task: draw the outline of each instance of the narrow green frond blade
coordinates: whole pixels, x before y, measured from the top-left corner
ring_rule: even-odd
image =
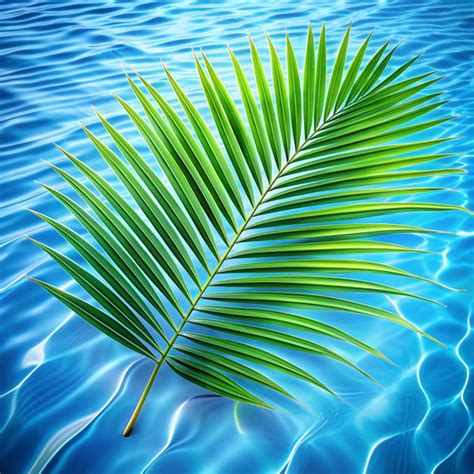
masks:
[[[391,74],[385,79],[381,82],[375,87],[374,92],[377,91],[386,87],[393,82],[409,68],[412,64],[418,60],[421,55],[422,54],[419,54],[409,60],[401,66],[399,67]]]
[[[286,156],[288,158],[290,154],[291,144],[291,126],[289,103],[287,88],[282,65],[277,52],[269,36],[267,34],[267,41],[270,55],[272,76],[275,93],[276,106],[281,137]]]
[[[394,53],[398,49],[399,45],[396,45],[387,53],[376,67],[371,75],[367,79],[360,89],[357,95],[356,99],[363,97],[369,93],[370,93],[373,86],[378,80],[380,78],[387,67]]]
[[[409,248],[401,245],[375,241],[349,240],[345,241],[341,240],[335,241],[322,241],[307,243],[276,245],[251,248],[230,254],[229,259],[238,258],[249,258],[277,256],[282,257],[293,257],[296,255],[311,255],[338,254],[365,253],[396,252],[430,253],[422,250]]]
[[[367,128],[363,128],[359,125],[354,133],[345,133],[345,129],[332,136],[326,136],[322,135],[311,142],[307,147],[313,149],[317,148],[321,151],[341,152],[349,149],[364,148],[382,143],[387,143],[399,138],[411,135],[433,127],[439,124],[446,122],[450,117],[418,123],[404,127],[396,128],[397,126],[402,125],[424,115],[433,109],[437,107],[436,103],[416,111],[407,112],[388,119],[386,121],[374,120],[373,124]]]
[[[310,181],[309,183],[298,186],[291,187],[276,194],[271,197],[267,201],[306,195],[312,193],[343,188],[346,189],[363,186],[386,184],[393,181],[398,182],[405,180],[410,180],[428,177],[439,177],[445,175],[454,175],[467,172],[463,169],[450,168],[400,172],[390,173],[386,171],[381,172],[375,167],[367,167],[353,171],[345,176],[329,177],[320,181]]]
[[[294,148],[296,150],[299,146],[301,138],[302,122],[302,97],[299,68],[298,63],[294,49],[288,34],[287,33],[286,40],[287,74],[288,78],[289,99],[289,103],[291,115],[291,124]]]
[[[316,130],[322,118],[325,105],[327,64],[326,41],[325,26],[324,24],[321,29],[318,48],[317,64],[316,65],[315,93],[314,126]]]
[[[452,117],[445,117],[445,118],[433,120],[390,130],[391,126],[387,124],[382,124],[379,128],[383,130],[379,133],[371,133],[374,131],[362,131],[359,133],[339,138],[336,144],[323,143],[317,144],[319,153],[327,152],[336,153],[342,153],[350,150],[354,151],[358,149],[365,148],[386,143],[415,134],[434,127],[438,125],[446,122],[452,119]]]
[[[277,219],[278,226],[296,224],[346,219],[352,219],[370,217],[380,215],[387,215],[395,213],[410,212],[425,212],[454,210],[470,213],[464,207],[444,204],[429,203],[399,202],[386,203],[379,203],[357,204],[314,210],[295,214],[285,217],[279,216]],[[275,226],[275,217],[252,224],[248,228],[256,228],[271,227]]]
[[[259,241],[272,240],[270,241],[307,239],[316,240],[336,240],[392,234],[407,233],[421,234],[434,233],[445,233],[442,231],[422,228],[414,226],[410,226],[394,224],[377,224],[361,223],[359,224],[351,224],[304,226],[294,228],[273,230],[250,235],[240,238],[238,242]]]
[[[349,40],[351,24],[349,25],[339,48],[333,68],[330,81],[328,88],[327,98],[324,115],[326,121],[333,110],[339,91],[344,70],[345,63]]]
[[[220,270],[220,273],[265,273],[306,274],[361,273],[372,273],[405,277],[411,278],[423,281],[448,289],[454,290],[439,282],[412,273],[395,267],[374,262],[350,259],[346,260],[341,260],[333,259],[329,260],[321,259],[310,259],[298,260],[292,259],[290,260],[266,261],[260,261],[237,265],[233,265]]]
[[[424,97],[401,105],[388,110],[384,114],[378,113],[373,116],[367,117],[365,121],[353,124],[346,124],[346,126],[338,130],[326,130],[320,133],[318,140],[313,142],[313,144],[319,144],[325,140],[331,140],[337,145],[338,143],[337,138],[351,135],[351,139],[355,137],[361,137],[370,136],[374,133],[404,124],[423,116],[445,104],[447,101],[441,101],[429,104],[424,107],[419,107],[414,110],[410,110],[416,106],[420,105],[425,101]]]
[[[316,87],[315,74],[315,48],[313,32],[310,24],[309,26],[307,36],[305,55],[303,77],[303,96],[304,130],[304,138],[307,139],[312,130],[314,116],[315,114],[315,91]]]
[[[422,90],[438,82],[443,78],[440,77],[424,81],[434,74],[430,72],[418,76],[401,81],[380,90],[374,91],[349,105],[337,113],[333,120],[338,120],[342,117],[358,112],[365,111],[369,107],[376,105],[383,106],[386,101],[394,97],[400,100],[409,97]]]
[[[399,103],[400,101],[395,98],[391,101],[385,101],[385,107],[376,107],[372,110],[366,109],[364,115],[354,114],[346,116],[341,120],[332,122],[322,129],[318,137],[331,135],[335,132],[342,131],[346,134],[354,132],[397,116],[404,112],[408,111],[439,96],[441,93],[435,93],[419,97],[411,101]],[[431,104],[433,109],[445,104],[447,101],[441,101],[436,104]]]
[[[379,117],[379,121],[390,117],[385,117],[385,113],[393,115],[400,111],[431,100],[443,94],[438,92],[419,97],[409,102],[405,101],[439,80],[437,78],[403,90],[376,98],[368,104],[359,109],[355,106],[351,108],[346,109],[347,113],[344,113],[337,117],[332,123],[328,123],[324,130],[334,130],[341,129],[352,124],[362,123],[366,120],[373,120]],[[363,109],[363,114],[360,113]]]
[[[399,188],[383,190],[378,188],[366,190],[355,190],[331,193],[300,198],[295,200],[289,201],[286,200],[263,209],[254,215],[261,215],[289,210],[298,210],[302,208],[317,205],[323,205],[332,203],[357,201],[391,197],[403,196],[407,195],[411,196],[424,193],[440,191],[444,190],[443,188],[427,187],[422,188]]]
[[[291,275],[273,276],[266,275],[261,277],[251,277],[247,276],[240,278],[231,278],[212,283],[211,287],[244,287],[262,290],[266,288],[273,289],[277,289],[282,288],[289,291],[292,290],[317,290],[331,292],[360,292],[393,294],[410,297],[434,303],[437,303],[430,299],[417,295],[412,294],[396,288],[362,280],[343,278],[337,278],[319,277],[300,275],[295,276]]]
[[[360,159],[344,159],[340,157],[340,164],[324,168],[319,172],[312,172],[296,175],[289,179],[281,182],[280,186],[275,186],[275,189],[293,188],[299,184],[303,184],[310,188],[312,184],[317,185],[328,178],[332,180],[340,178],[356,178],[359,176],[370,176],[375,173],[381,175],[385,172],[407,168],[412,168],[417,165],[422,165],[450,157],[451,155],[447,154],[415,155],[406,157],[382,158],[379,156],[374,157],[372,154],[365,155],[361,152]],[[280,193],[268,197],[267,202],[272,201],[279,200],[281,197]]]
[[[277,168],[280,168],[282,161],[282,156],[280,136],[278,130],[278,126],[276,116],[273,105],[271,93],[260,56],[250,36],[248,37],[249,42],[257,89],[269,141]]]
[[[319,154],[316,150],[312,156],[290,168],[287,168],[284,175],[287,176],[317,167],[319,168],[335,162],[335,164],[357,162],[359,158],[389,158],[403,155],[435,146],[447,142],[451,138],[438,139],[414,142],[400,143],[373,147],[362,150],[351,151],[339,154],[323,153]]]
[[[337,97],[335,104],[335,110],[337,111],[342,105],[346,99],[356,79],[360,66],[362,62],[370,40],[372,35],[372,32],[362,44],[359,49],[352,61],[339,91]]]

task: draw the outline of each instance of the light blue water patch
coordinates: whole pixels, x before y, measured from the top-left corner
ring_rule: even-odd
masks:
[[[65,243],[24,209],[33,208],[62,219],[65,211],[34,182],[39,181],[61,187],[61,180],[41,160],[65,164],[53,143],[61,143],[97,170],[104,170],[104,165],[77,127],[80,121],[100,132],[90,106],[95,105],[132,139],[137,136],[110,93],[132,99],[122,68],[140,71],[175,104],[160,64],[164,61],[200,107],[203,103],[190,49],[204,49],[235,93],[226,44],[231,44],[246,68],[249,64],[246,33],[251,32],[264,57],[264,32],[268,32],[281,50],[288,30],[301,57],[309,20],[317,31],[326,22],[331,56],[349,21],[354,21],[350,54],[370,31],[375,32],[370,51],[374,51],[388,38],[401,43],[393,64],[400,64],[416,53],[425,52],[412,74],[434,70],[447,76],[439,86],[451,101],[438,114],[459,114],[453,122],[437,130],[438,136],[456,135],[462,138],[442,148],[458,154],[451,162],[460,167],[472,167],[474,111],[472,81],[474,15],[472,1],[423,0],[283,2],[257,1],[176,2],[134,1],[98,2],[4,1],[0,5],[1,81],[2,271],[0,414],[0,468],[1,474],[30,472],[76,473],[336,473],[471,473],[474,467],[472,427],[473,388],[470,374],[474,366],[472,323],[473,257],[473,225],[464,214],[404,216],[405,223],[454,231],[458,234],[411,241],[439,252],[429,257],[383,260],[469,292],[455,293],[422,283],[406,288],[446,304],[447,308],[396,298],[368,301],[395,310],[443,341],[445,349],[402,329],[362,318],[338,317],[337,323],[387,354],[397,365],[391,366],[355,351],[347,351],[384,386],[373,385],[356,375],[308,357],[301,357],[301,366],[319,373],[348,403],[339,402],[302,383],[283,377],[278,381],[301,397],[302,403],[282,405],[282,411],[270,412],[207,394],[164,368],[132,436],[125,440],[120,433],[152,369],[151,365],[97,332],[23,277],[29,273],[65,288],[71,285],[69,277],[21,236],[25,233],[61,248]],[[473,207],[473,179],[466,176],[442,181],[455,191],[437,195],[439,201]]]

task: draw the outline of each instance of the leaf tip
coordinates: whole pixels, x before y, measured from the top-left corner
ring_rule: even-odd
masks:
[[[251,36],[249,32],[247,32],[247,38],[249,43],[252,50],[256,50],[255,45]]]
[[[56,143],[53,145],[60,151],[64,154],[67,155],[68,152],[60,145]],[[44,160],[49,166],[50,164],[50,163]],[[82,129],[82,126],[81,127]]]

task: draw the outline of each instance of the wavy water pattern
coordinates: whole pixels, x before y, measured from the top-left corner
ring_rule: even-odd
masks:
[[[293,36],[298,53],[303,52],[307,25],[310,20],[316,30],[326,22],[331,54],[350,19],[353,23],[352,55],[361,39],[374,29],[372,52],[389,37],[401,44],[394,60],[395,66],[423,50],[424,56],[412,73],[436,70],[447,76],[440,84],[450,102],[438,113],[459,115],[454,121],[438,129],[437,136],[457,135],[461,139],[443,145],[443,151],[456,153],[452,160],[456,167],[472,168],[474,114],[473,87],[474,12],[472,0],[425,0],[297,1],[187,0],[182,2],[143,0],[69,2],[0,0],[0,62],[2,126],[0,131],[1,219],[0,470],[2,474],[40,473],[272,473],[375,474],[410,473],[465,474],[473,472],[474,338],[472,328],[474,222],[459,214],[408,216],[405,222],[455,232],[434,237],[412,237],[407,243],[436,252],[423,258],[383,257],[382,261],[432,278],[450,287],[468,290],[462,293],[412,281],[405,289],[446,304],[445,308],[399,298],[377,299],[374,295],[372,303],[393,309],[445,343],[445,349],[400,328],[374,320],[327,315],[343,328],[383,351],[397,364],[391,366],[348,348],[347,353],[380,382],[380,387],[330,364],[302,357],[301,366],[314,371],[343,397],[343,403],[283,375],[275,380],[300,395],[301,404],[281,403],[279,411],[269,412],[208,394],[163,368],[132,437],[123,440],[120,433],[151,371],[151,365],[100,334],[24,278],[30,274],[67,288],[73,282],[22,236],[26,234],[62,249],[65,243],[25,209],[32,208],[64,221],[64,210],[35,183],[41,181],[60,188],[64,185],[42,160],[67,166],[53,143],[60,143],[114,181],[79,129],[78,123],[85,123],[101,135],[90,106],[96,106],[133,140],[138,137],[110,93],[133,99],[122,70],[139,70],[176,105],[159,63],[165,62],[199,106],[204,106],[190,50],[204,48],[234,93],[237,89],[229,65],[226,45],[230,43],[246,68],[249,64],[245,33],[250,32],[264,55],[264,31],[269,33],[278,47],[283,48],[285,31]],[[473,207],[474,184],[468,174],[435,182],[451,189],[436,196],[439,201]]]

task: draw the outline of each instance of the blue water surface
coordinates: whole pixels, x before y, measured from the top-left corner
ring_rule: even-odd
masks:
[[[27,279],[27,273],[65,288],[72,287],[71,279],[22,236],[26,234],[64,249],[64,242],[25,209],[32,207],[62,220],[67,214],[35,181],[65,188],[60,179],[42,160],[64,165],[64,159],[53,145],[58,142],[113,180],[77,125],[84,122],[101,134],[90,106],[96,106],[132,140],[138,138],[110,93],[133,99],[122,70],[140,71],[175,104],[160,63],[165,62],[198,105],[204,105],[194,69],[191,49],[204,48],[234,93],[236,89],[229,65],[227,43],[233,46],[245,67],[249,67],[246,33],[250,32],[263,52],[266,31],[282,49],[286,31],[291,34],[301,58],[309,20],[317,32],[324,21],[332,57],[349,20],[353,20],[351,55],[368,32],[375,31],[369,50],[373,52],[388,38],[401,43],[393,64],[400,64],[415,54],[425,52],[412,74],[435,70],[447,77],[437,86],[450,100],[437,115],[455,114],[459,117],[425,137],[456,135],[462,138],[443,146],[441,150],[458,154],[450,159],[452,166],[468,168],[473,147],[474,116],[472,79],[474,14],[472,1],[420,0],[340,1],[210,1],[162,2],[142,0],[68,2],[0,0],[0,10],[2,226],[0,384],[0,473],[9,474],[29,472],[68,473],[351,473],[473,473],[474,447],[472,428],[474,347],[472,330],[473,224],[466,214],[406,215],[404,223],[452,231],[456,234],[412,238],[410,244],[437,252],[419,257],[383,257],[383,261],[469,291],[461,294],[424,283],[404,283],[404,288],[446,304],[446,308],[415,300],[370,297],[366,301],[400,313],[445,343],[446,349],[397,326],[361,317],[331,316],[338,324],[386,353],[397,365],[390,365],[350,349],[345,352],[382,383],[378,386],[349,371],[302,355],[299,364],[322,378],[345,399],[345,404],[311,387],[283,376],[276,379],[300,397],[301,404],[281,402],[279,411],[266,411],[212,395],[163,368],[131,438],[122,439],[121,432],[153,368],[151,364],[96,331]],[[437,201],[473,207],[473,179],[463,176],[429,182],[449,187],[450,191],[436,194]]]

